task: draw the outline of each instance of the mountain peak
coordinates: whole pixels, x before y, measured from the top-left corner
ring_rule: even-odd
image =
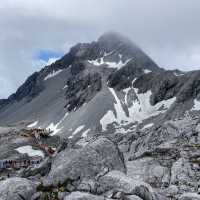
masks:
[[[98,40],[98,43],[105,45],[109,47],[115,47],[117,46],[124,45],[128,47],[134,47],[134,49],[138,49],[137,45],[134,44],[129,38],[118,32],[110,31],[111,32],[107,32],[100,36]]]
[[[118,32],[112,31],[108,31],[110,32],[105,32],[104,34],[99,37],[98,41],[101,42],[113,41],[118,42],[130,41],[131,40],[127,38],[129,37],[126,37],[122,34]]]

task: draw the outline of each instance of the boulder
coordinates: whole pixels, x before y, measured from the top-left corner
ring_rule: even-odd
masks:
[[[61,152],[57,155],[53,161],[51,170],[47,177],[44,180],[44,186],[54,186],[61,185],[69,181],[80,181],[84,179],[91,179],[96,177],[100,174],[107,169],[108,171],[115,170],[126,172],[123,155],[119,151],[118,147],[114,143],[105,137],[101,137],[90,143],[81,149],[67,149]]]
[[[131,195],[129,194],[135,195],[143,199],[144,200],[151,200],[155,199],[154,192],[150,185],[147,184],[141,181],[136,181],[133,179],[127,176],[123,172],[117,171],[111,171],[104,176],[99,179],[100,186],[101,190],[105,192],[110,191],[120,191],[124,193],[124,194]]]
[[[78,192],[74,192],[64,198],[64,200],[104,200],[104,197],[100,196],[93,195],[88,193]]]
[[[30,200],[32,195],[36,192],[36,190],[37,184],[30,181],[24,178],[10,178],[0,182],[0,200],[23,200]]]
[[[49,158],[46,158],[43,162],[39,164],[39,166],[30,167],[27,169],[23,171],[22,172],[21,176],[26,178],[27,177],[39,175],[44,176],[50,171],[51,167],[51,158],[47,157]]]
[[[200,195],[199,195],[195,193],[185,193],[179,197],[179,200],[200,200]]]
[[[128,195],[127,198],[127,200],[143,200],[141,198],[135,195]]]

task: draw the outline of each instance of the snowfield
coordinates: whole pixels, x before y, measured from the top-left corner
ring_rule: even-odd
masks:
[[[33,146],[28,145],[27,146],[23,146],[15,149],[17,151],[22,154],[28,154],[28,156],[32,157],[37,156],[44,157],[44,153],[40,150],[35,150],[31,147]]]
[[[98,59],[94,60],[88,60],[89,63],[94,65],[97,66],[106,65],[110,68],[115,68],[119,70],[120,69],[128,63],[131,59],[127,59],[124,63],[121,59],[122,56],[119,54],[120,60],[118,63],[114,62],[113,62],[104,61],[104,58],[109,55],[107,54],[104,55],[104,56]]]
[[[114,115],[113,111],[110,110],[108,111],[107,112],[102,118],[100,121],[101,127],[102,125],[102,130],[106,130],[107,125],[112,123],[115,119],[115,115]]]
[[[145,74],[151,73],[153,71],[146,69],[144,71]]]
[[[48,127],[47,125],[46,129],[50,129],[50,130],[54,132],[50,135],[52,136],[56,134],[62,130],[62,126],[61,128],[58,128],[66,118],[69,114],[70,113],[66,112],[63,118],[56,124],[55,124],[52,122]]]
[[[166,100],[159,102],[155,105],[151,105],[150,102],[150,98],[152,94],[151,90],[146,92],[147,93],[138,93],[138,89],[136,88],[128,88],[122,91],[125,93],[125,98],[124,100],[120,100],[115,91],[113,88],[109,88],[109,89],[111,93],[114,98],[114,110],[109,110],[103,117],[100,121],[103,130],[106,130],[107,125],[116,122],[119,124],[122,122],[136,122],[140,123],[147,118],[155,116],[165,112],[176,100],[176,97]],[[128,96],[129,96],[132,91],[134,93],[136,97],[132,102],[128,102]],[[124,111],[124,106],[128,107],[127,108],[128,114]],[[148,128],[154,124],[151,124],[144,128]]]

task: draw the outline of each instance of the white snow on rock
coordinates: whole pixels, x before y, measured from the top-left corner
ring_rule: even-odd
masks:
[[[159,102],[155,105],[151,105],[150,100],[151,95],[151,91],[147,91],[146,93],[138,93],[138,89],[134,88],[128,88],[122,91],[125,92],[125,98],[124,100],[120,100],[115,91],[113,88],[109,88],[110,91],[114,98],[114,110],[109,110],[103,117],[100,121],[100,123],[102,126],[102,130],[106,130],[107,125],[116,122],[120,124],[122,122],[137,122],[141,123],[144,120],[150,117],[166,112],[167,109],[175,102],[176,98],[176,97],[166,100]],[[136,99],[131,102],[128,103],[128,96],[130,92],[131,92],[135,93]],[[126,106],[128,110],[129,116],[124,110],[124,106]],[[152,124],[147,126],[152,126]]]
[[[59,124],[60,123],[58,123],[54,125],[54,123],[52,123],[46,128],[49,129],[54,132],[50,135],[54,135],[58,133],[61,129],[62,128],[58,128]]]
[[[27,146],[23,146],[15,149],[17,151],[22,154],[28,154],[28,156],[32,157],[37,156],[44,157],[44,153],[40,150],[36,150],[31,147],[33,146],[28,145]]]
[[[153,71],[146,69],[145,69],[143,70],[145,74],[147,74]]]
[[[152,116],[155,116],[166,111],[175,101],[176,99],[175,97],[170,99],[159,102],[155,105],[153,107],[150,103],[151,91],[147,91],[146,93],[138,93],[138,89],[134,88],[133,89],[137,97],[138,98],[134,100],[132,104],[132,106],[128,107],[129,115],[129,117],[128,118],[122,106],[122,104],[120,100],[117,96],[114,90],[115,89],[109,88],[114,97],[116,102],[114,105],[117,117],[117,121],[119,122],[124,121],[136,121],[140,122]],[[125,101],[127,104],[127,94],[125,97]],[[127,92],[129,91],[128,89]]]
[[[72,134],[72,135],[67,138],[72,138],[78,133],[82,130],[84,129],[85,125],[82,125],[77,128],[75,130]]]
[[[56,124],[52,123],[54,122],[50,123],[50,125],[46,127],[46,129],[50,129],[50,131],[54,132],[52,133],[51,134],[52,137],[54,135],[61,131],[63,127],[58,128],[69,114],[70,113],[66,112],[63,118]]]
[[[128,105],[128,100],[127,102],[128,98],[128,94],[131,89],[130,87],[123,90],[124,94],[125,92],[125,96],[124,100],[126,105]]]
[[[195,98],[194,100],[194,105],[191,110],[194,111],[200,110],[200,101],[197,101]]]
[[[122,57],[119,53],[120,61],[118,63],[114,62],[112,62],[104,61],[104,58],[108,55],[110,54],[104,54],[104,56],[95,60],[88,60],[88,62],[96,66],[105,65],[106,65],[110,68],[113,68],[120,69],[128,63],[131,59],[127,59],[124,63],[121,58]]]
[[[123,121],[129,121],[129,119],[126,114],[123,108],[120,100],[116,94],[114,89],[113,88],[109,88],[109,89],[113,96],[115,100],[114,106],[115,108],[116,114],[116,118],[119,123]]]
[[[109,88],[110,91],[114,98],[115,102],[114,101],[115,115],[113,111],[109,110],[103,117],[100,121],[100,123],[102,126],[102,130],[106,130],[108,124],[110,124],[114,122],[122,123],[120,122],[125,121],[129,121],[129,118],[127,117],[125,112],[123,108],[120,100],[117,96],[114,89],[113,88]]]
[[[153,123],[148,123],[150,124],[146,124],[142,129],[143,130],[151,127],[155,124]]]
[[[67,83],[63,88],[64,89],[68,88],[68,87]]]
[[[115,121],[115,116],[113,112],[114,111],[109,110],[102,118],[100,121],[100,123],[102,126],[102,130],[106,130],[107,125],[113,123],[111,122]]]
[[[53,72],[47,75],[44,79],[45,81],[56,76],[57,75],[64,70],[60,70],[54,71],[53,69]]]
[[[173,74],[176,76],[183,76],[185,74],[183,73],[178,73],[174,72]]]
[[[166,100],[159,102],[155,105],[153,107],[150,103],[151,91],[147,91],[146,93],[138,93],[138,89],[134,88],[133,88],[137,97],[133,103],[133,105],[128,108],[130,117],[133,121],[137,121],[140,122],[150,117],[155,116],[161,113],[163,113],[175,102],[176,98],[176,97]]]
[[[85,138],[87,137],[87,135],[90,131],[90,129],[85,130],[82,134],[82,137]]]
[[[32,123],[27,126],[29,128],[35,127],[38,123],[38,121],[36,121]]]

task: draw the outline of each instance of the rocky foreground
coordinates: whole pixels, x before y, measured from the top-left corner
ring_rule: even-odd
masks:
[[[31,167],[24,169],[10,177],[0,181],[0,200],[7,200],[76,200],[80,199],[89,200],[95,199],[99,200],[103,199],[146,200],[187,200],[200,199],[199,191],[200,179],[200,147],[199,143],[200,137],[200,122],[198,117],[190,117],[186,116],[176,120],[167,121],[163,125],[144,128],[139,128],[126,134],[118,133],[107,133],[103,135],[82,139],[75,142],[63,140],[59,147],[55,157],[46,157],[42,163],[36,167]]]

